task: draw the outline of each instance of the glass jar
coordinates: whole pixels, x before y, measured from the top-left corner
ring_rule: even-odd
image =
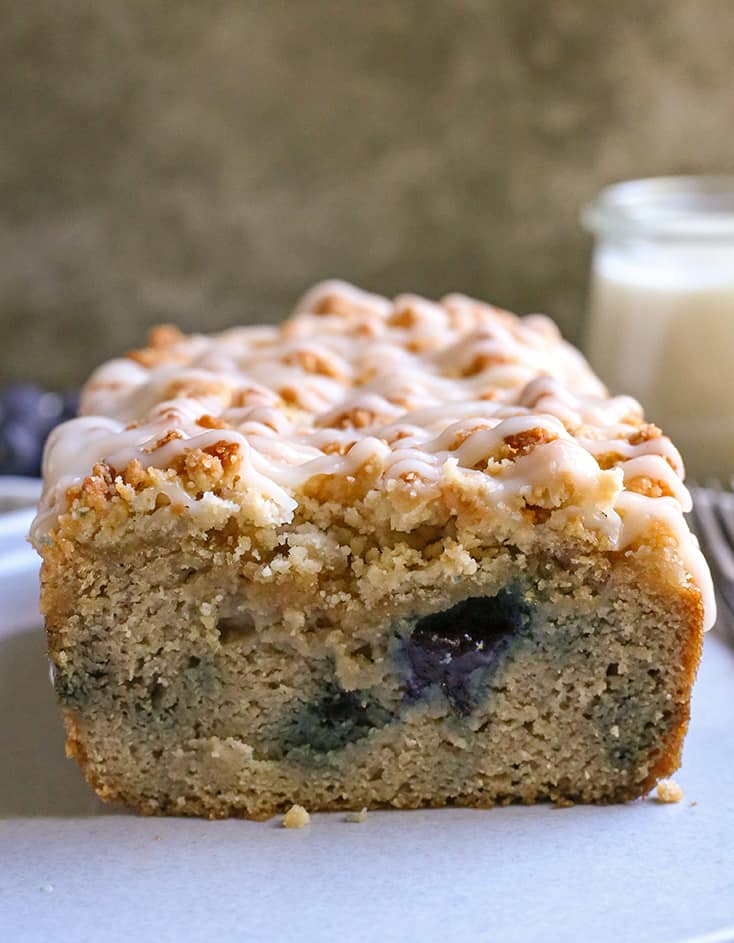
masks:
[[[703,480],[710,477],[729,478],[734,472],[734,176],[730,177],[674,177],[631,181],[607,187],[582,213],[583,223],[596,237],[592,266],[586,345],[587,356],[612,393],[628,393],[642,402],[648,419],[661,427],[680,449],[690,477]]]

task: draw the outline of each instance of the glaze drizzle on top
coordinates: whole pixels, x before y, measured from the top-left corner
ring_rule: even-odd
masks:
[[[672,537],[690,577],[701,589],[708,628],[715,615],[709,571],[681,512],[691,509],[679,452],[655,427],[645,423],[640,405],[629,396],[611,397],[577,350],[563,340],[553,322],[540,314],[521,318],[461,295],[450,295],[437,304],[409,294],[391,301],[332,280],[312,288],[281,327],[238,327],[213,336],[184,336],[166,327],[153,332],[150,347],[101,366],[91,377],[82,394],[81,417],[59,426],[48,440],[44,461],[45,492],[32,535],[35,542],[51,530],[66,506],[66,493],[101,461],[120,474],[133,460],[145,467],[168,468],[184,451],[232,442],[240,453],[240,488],[257,492],[270,507],[273,521],[289,521],[298,503],[298,491],[315,475],[352,476],[369,463],[387,490],[397,488],[423,499],[457,476],[482,476],[484,499],[496,507],[513,501],[559,509],[601,535],[610,549],[624,549],[655,523]]]

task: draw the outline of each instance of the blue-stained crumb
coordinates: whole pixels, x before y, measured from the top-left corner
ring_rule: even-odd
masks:
[[[515,590],[503,590],[492,597],[471,597],[446,610],[418,619],[409,634],[402,641],[399,658],[402,663],[403,687],[406,700],[414,702],[441,691],[455,712],[465,716],[471,713],[481,692],[477,692],[478,685],[511,639],[530,623],[531,608]]]
[[[442,612],[421,618],[414,622],[411,631],[402,637],[394,657],[402,688],[404,709],[421,700],[438,694],[446,697],[453,711],[460,716],[467,716],[487,692],[482,687],[489,671],[510,640],[530,624],[531,609],[518,592],[507,589],[492,597],[478,597],[465,600]],[[388,709],[368,690],[345,691],[334,681],[329,681],[312,701],[296,705],[279,725],[274,738],[278,753],[299,762],[313,762],[364,738],[372,731],[400,719],[401,710]]]
[[[286,751],[307,747],[316,754],[323,754],[343,749],[346,745],[366,737],[372,729],[383,727],[393,719],[391,712],[377,702],[368,691],[345,691],[332,681],[325,686],[321,695],[314,701],[300,706],[290,714],[279,731],[279,738]]]

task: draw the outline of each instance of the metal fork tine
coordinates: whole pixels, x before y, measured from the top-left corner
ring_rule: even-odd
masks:
[[[693,507],[689,517],[689,523],[710,565],[714,579],[718,606],[717,628],[726,635],[730,642],[734,642],[734,582],[730,575],[734,559],[734,541],[728,540],[732,533],[732,518],[734,518],[734,494],[722,491],[721,487],[702,488],[694,485],[690,489],[693,501]],[[726,502],[726,512],[718,514],[716,508]]]
[[[699,488],[694,490],[693,516],[698,526],[696,528],[699,539],[703,538],[702,543],[709,553],[710,561],[719,572],[722,579],[730,581],[734,584],[734,540],[730,541],[729,536],[723,528],[716,511],[718,493],[708,488]]]
[[[725,490],[718,481],[714,488],[714,493],[713,507],[715,512],[723,525],[729,546],[734,548],[734,493]]]
[[[724,584],[717,587],[717,589],[719,596],[725,605],[732,620],[734,620],[734,586]],[[734,630],[734,625],[730,627]]]

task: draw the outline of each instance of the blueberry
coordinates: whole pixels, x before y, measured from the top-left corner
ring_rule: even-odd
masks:
[[[39,476],[41,471],[41,458],[45,441],[52,429],[61,422],[76,415],[78,407],[78,395],[75,391],[64,395],[45,391],[38,385],[27,383],[15,383],[7,386],[0,392],[0,474]]]
[[[49,392],[42,395],[37,403],[35,413],[39,426],[52,428],[62,420],[64,413],[64,400],[62,396],[56,393]]]
[[[43,441],[30,426],[17,419],[11,419],[4,422],[0,428],[0,473],[9,475],[36,476],[40,475],[40,469]]]
[[[478,672],[484,672],[495,663],[500,652],[506,648],[509,639],[529,623],[529,609],[516,592],[504,590],[492,597],[475,597],[467,599],[444,611],[424,617],[416,622],[411,633],[401,644],[406,668],[404,675],[404,691],[407,699],[413,701],[424,697],[437,688],[442,692],[455,712],[467,716],[475,705]]]
[[[63,403],[62,420],[67,420],[78,416],[79,408],[80,395],[78,390],[72,390],[63,395]]]
[[[34,384],[20,383],[14,383],[5,387],[0,396],[0,414],[3,419],[14,419],[26,417],[35,413],[38,402],[43,395],[43,390]]]

